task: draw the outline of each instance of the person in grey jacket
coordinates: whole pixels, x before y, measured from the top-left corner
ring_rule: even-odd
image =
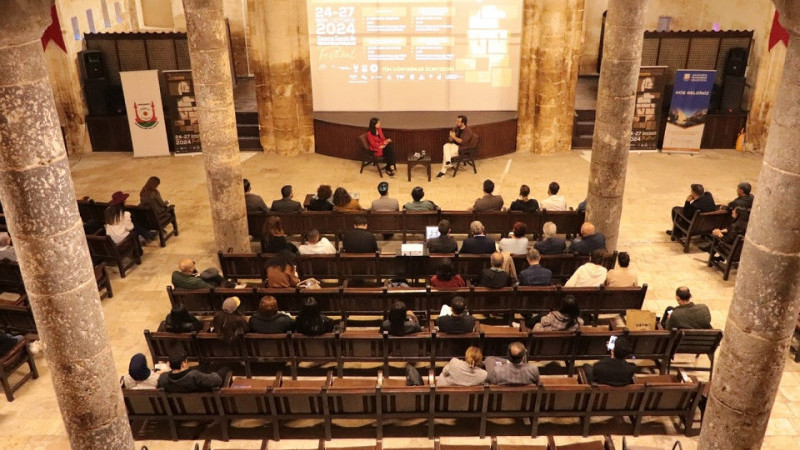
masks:
[[[169,393],[188,393],[209,391],[213,389],[220,388],[230,369],[226,367],[221,368],[217,372],[205,373],[193,368],[189,370],[188,365],[187,356],[183,349],[172,353],[169,358],[170,371],[162,374],[158,380],[157,387],[164,390]]]
[[[517,341],[509,344],[508,354],[509,359],[490,356],[485,359],[485,365],[488,375],[487,380],[490,384],[505,385],[519,385],[536,384],[539,380],[539,374],[537,366],[527,363],[527,350],[523,344]]]
[[[262,197],[256,194],[251,193],[251,184],[248,179],[244,179],[243,182],[244,187],[245,197],[246,210],[248,214],[252,213],[265,212],[263,213],[269,212],[269,209]]]

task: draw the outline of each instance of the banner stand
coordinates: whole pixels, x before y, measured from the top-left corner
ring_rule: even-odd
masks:
[[[641,66],[637,86],[635,109],[631,134],[630,151],[639,153],[643,151],[653,152],[658,151],[659,129],[667,70],[667,66]]]
[[[132,143],[135,157],[169,156],[169,151],[158,74],[158,70],[149,70],[145,71],[132,71],[120,72],[121,79]]]
[[[191,70],[172,70],[163,72],[172,120],[171,127],[172,131],[171,136],[175,156],[198,155],[202,152],[199,131],[198,114],[193,81]]]
[[[671,104],[662,147],[662,152],[669,153],[686,153],[695,154],[699,153],[703,135],[711,93],[714,83],[716,71],[710,70],[677,70],[675,80]]]

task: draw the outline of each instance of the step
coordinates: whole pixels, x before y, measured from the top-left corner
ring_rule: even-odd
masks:
[[[237,133],[239,137],[259,137],[259,124],[237,124]]]
[[[261,145],[259,137],[239,137],[238,141],[239,145],[240,151],[255,150],[261,151],[264,149]]]

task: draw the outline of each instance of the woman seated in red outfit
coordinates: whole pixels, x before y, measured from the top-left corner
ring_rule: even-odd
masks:
[[[431,278],[430,283],[431,286],[437,288],[456,288],[465,287],[466,283],[461,276],[455,273],[455,269],[451,259],[445,257],[441,262],[436,271],[436,274]]]
[[[370,120],[368,133],[366,135],[370,150],[378,157],[383,156],[386,163],[385,171],[391,176],[394,176],[396,171],[396,161],[391,139],[386,139],[382,130],[379,118],[373,116]]]

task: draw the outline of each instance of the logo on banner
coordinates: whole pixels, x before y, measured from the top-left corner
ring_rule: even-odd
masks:
[[[153,101],[149,103],[134,103],[135,118],[135,122],[137,126],[143,129],[150,129],[155,127],[159,122],[155,112],[155,106]]]

